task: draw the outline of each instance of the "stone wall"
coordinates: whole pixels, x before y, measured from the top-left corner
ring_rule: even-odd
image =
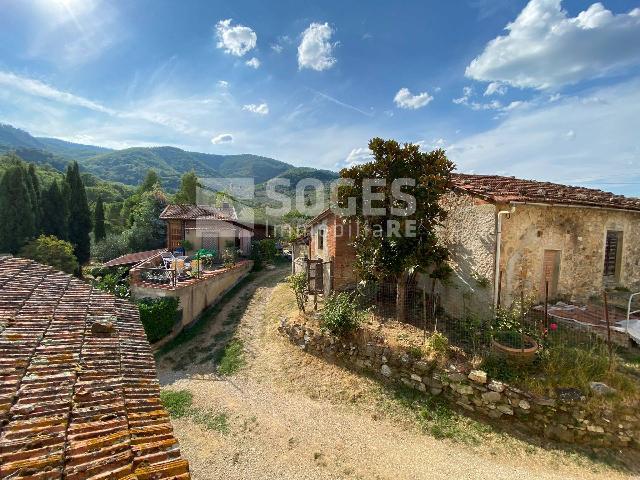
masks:
[[[437,282],[437,291],[440,295],[441,304],[447,313],[454,316],[461,315],[460,306],[464,303],[472,311],[480,315],[490,316],[493,306],[493,287],[494,283],[496,206],[484,201],[465,194],[452,192],[445,195],[440,202],[447,212],[447,217],[438,231],[438,238],[450,251],[450,265],[453,271],[445,284]],[[427,291],[429,288],[427,278],[420,279],[427,283]]]
[[[358,334],[349,339],[340,339],[322,332],[313,321],[300,317],[296,320],[282,319],[278,330],[302,349],[321,358],[358,370],[371,372],[386,381],[406,385],[422,392],[427,396],[441,396],[451,404],[487,421],[508,424],[522,431],[542,436],[557,441],[591,446],[640,449],[640,412],[638,407],[619,407],[614,410],[605,407],[587,408],[584,397],[577,397],[566,392],[554,398],[536,396],[490,378],[483,371],[467,370],[452,364],[442,365],[435,361],[428,361],[414,358],[402,348],[390,346],[372,332]]]
[[[504,304],[509,304],[521,281],[520,274],[523,262],[529,264],[528,286],[543,299],[542,280],[544,250],[560,250],[560,266],[557,293],[559,297],[578,302],[587,300],[592,295],[601,296],[605,285],[603,274],[606,230],[623,231],[620,273],[616,283],[635,291],[640,291],[640,213],[590,208],[573,208],[554,206],[516,205],[514,214],[503,220],[502,233],[501,269],[503,270],[502,297]]]

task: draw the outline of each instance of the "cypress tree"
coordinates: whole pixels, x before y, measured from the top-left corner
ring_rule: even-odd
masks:
[[[98,196],[95,207],[94,214],[94,238],[95,242],[98,242],[106,237],[104,218],[105,219],[104,205],[101,196]]]
[[[68,213],[67,202],[56,180],[42,193],[41,206],[42,215],[41,224],[41,228],[42,234],[55,236],[59,239],[64,240],[68,240]]]
[[[67,167],[66,180],[68,188],[68,193],[67,202],[69,211],[68,224],[68,232],[69,240],[74,246],[74,253],[80,265],[86,263],[90,257],[90,248],[91,214],[88,204],[85,188],[79,172],[77,161]]]
[[[28,169],[28,176],[32,198],[32,206],[34,211],[35,219],[35,228],[36,232],[39,232],[41,223],[42,214],[41,207],[42,209],[41,200],[41,187],[39,179],[37,175],[35,165],[32,163],[30,163]]]
[[[27,180],[28,173],[21,163],[16,163],[8,168],[0,181],[0,252],[16,254],[23,245],[35,235],[35,219],[33,207],[31,203],[31,196]]]
[[[145,192],[153,190],[156,184],[161,185],[160,179],[157,173],[153,169],[149,169],[143,182],[140,187],[140,192]]]

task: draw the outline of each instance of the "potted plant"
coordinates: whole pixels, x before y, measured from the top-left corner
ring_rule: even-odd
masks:
[[[525,314],[529,311],[534,299],[526,299],[522,295],[520,300],[513,302],[510,308],[506,309],[499,308],[496,314],[496,319],[493,328],[492,348],[494,352],[508,360],[520,364],[528,364],[533,362],[540,347],[534,336],[535,329],[528,329],[525,320]]]

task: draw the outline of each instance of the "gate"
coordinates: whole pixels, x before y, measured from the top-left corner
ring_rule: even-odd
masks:
[[[317,308],[317,295],[327,295],[331,292],[332,278],[332,262],[326,262],[321,259],[305,259],[306,265],[307,287],[308,293],[314,297],[314,308]]]

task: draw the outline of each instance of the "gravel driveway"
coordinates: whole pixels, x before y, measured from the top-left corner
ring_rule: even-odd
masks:
[[[165,389],[191,391],[195,408],[226,415],[229,427],[223,432],[204,428],[187,417],[172,421],[184,455],[189,461],[194,479],[471,479],[545,479],[632,478],[616,470],[590,461],[579,455],[532,445],[505,434],[487,434],[481,442],[472,445],[435,438],[422,432],[410,415],[398,407],[378,383],[322,361],[301,351],[276,332],[278,320],[291,305],[292,299],[287,288],[278,284],[288,271],[283,268],[262,273],[242,289],[202,334],[158,359],[160,380]],[[226,337],[220,331],[226,331],[244,342],[246,366],[230,377],[217,377],[213,361],[203,361],[215,338]],[[176,365],[183,367],[185,354],[191,363],[185,369],[175,370]],[[227,321],[237,315],[237,323]]]

